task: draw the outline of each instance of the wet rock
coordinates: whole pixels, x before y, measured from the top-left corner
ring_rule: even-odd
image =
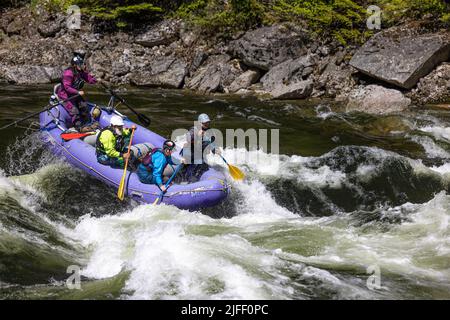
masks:
[[[214,56],[210,56],[203,66],[201,67],[187,83],[187,87],[191,89],[206,93],[219,92],[228,92],[228,88],[239,75],[242,74],[242,70],[239,65],[238,61],[234,60],[230,60],[230,56],[226,55],[218,55]]]
[[[116,61],[112,63],[112,74],[119,77],[128,74],[131,68],[129,64],[123,62],[117,61]]]
[[[206,52],[202,51],[196,53],[193,59],[189,70],[190,74],[192,74],[205,62],[208,57],[208,55]]]
[[[156,24],[143,34],[137,36],[135,41],[136,43],[146,47],[152,47],[162,45],[167,45],[172,42],[177,40],[179,36],[180,22],[179,20],[165,20]]]
[[[403,95],[400,91],[393,89],[389,89],[376,85],[370,85],[365,87],[361,86],[355,89],[350,92],[346,106],[346,111],[359,111],[374,114],[384,114],[394,112],[400,112],[406,110],[411,103],[411,100]]]
[[[292,83],[301,81],[306,79],[313,71],[316,64],[315,57],[314,55],[307,55],[296,59],[290,59],[273,67],[261,78],[261,82],[263,85],[263,89],[270,92],[276,88],[281,84],[288,85]]]
[[[229,50],[233,55],[241,59],[246,65],[264,70],[268,70],[272,67],[289,59],[294,59],[302,55],[306,52],[306,44],[308,41],[308,36],[305,31],[290,25],[276,25],[268,27],[264,27],[251,31],[246,32],[243,37],[230,43]]]
[[[19,84],[44,84],[59,81],[61,74],[61,70],[57,68],[44,67],[40,66],[24,65],[19,66],[7,65],[0,65],[0,78],[5,79],[8,83]]]
[[[416,103],[421,105],[433,103],[450,102],[450,63],[444,63],[438,67],[431,73],[425,77],[420,80],[416,88],[407,95]]]
[[[305,81],[301,81],[292,83],[288,85],[280,85],[273,89],[269,94],[275,99],[304,99],[309,97],[313,91],[313,80],[307,80]]]
[[[313,93],[313,97],[325,96],[330,98],[334,98],[338,96],[346,96],[357,84],[353,76],[356,71],[347,65],[342,64],[343,56],[339,51],[335,56],[331,56],[321,61],[319,66],[320,74],[316,76],[315,87],[315,92]]]
[[[132,72],[129,77],[130,82],[136,85],[145,86],[172,88],[181,88],[184,83],[184,79],[187,73],[187,64],[173,57],[160,57],[153,59],[150,65]]]
[[[234,80],[229,87],[229,91],[232,92],[236,92],[241,89],[245,89],[247,88],[254,83],[257,82],[260,77],[260,72],[256,70],[247,70]]]
[[[417,34],[412,30],[406,26],[393,28],[375,35],[362,47],[356,53],[349,63],[358,70],[372,77],[398,86],[403,88],[410,89],[416,85],[420,78],[426,75],[430,72],[440,63],[446,61],[450,58],[450,32],[439,34]]]

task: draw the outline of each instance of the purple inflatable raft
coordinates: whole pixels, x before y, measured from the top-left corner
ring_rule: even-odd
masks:
[[[115,169],[98,163],[95,152],[95,136],[82,140],[78,139],[67,141],[62,140],[60,136],[66,129],[65,123],[69,116],[67,112],[61,105],[40,114],[40,124],[44,139],[55,154],[65,157],[68,162],[96,178],[113,187],[118,188],[124,169]],[[164,195],[162,203],[175,206],[181,209],[196,210],[217,205],[227,197],[230,189],[224,174],[210,167],[196,182],[187,184],[173,184]],[[128,171],[126,179],[125,195],[139,202],[146,203],[153,203],[160,194],[160,190],[157,186],[144,184],[140,182],[136,173]],[[134,124],[137,128],[133,140],[133,145],[141,145],[155,147],[160,147],[166,139],[124,117],[125,127],[130,127]],[[108,126],[111,118],[114,114],[103,111],[100,121],[102,127]],[[179,150],[173,153],[173,158],[180,158]],[[166,170],[164,175],[170,175],[172,170]],[[89,104],[90,109],[94,106]]]

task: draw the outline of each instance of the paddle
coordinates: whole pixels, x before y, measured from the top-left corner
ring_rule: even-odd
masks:
[[[147,127],[151,124],[151,120],[146,116],[143,114],[139,113],[132,108],[128,103],[113,90],[105,85],[106,84],[102,83],[101,84],[110,95],[115,97],[116,98],[133,112],[138,118],[141,123],[146,127]]]
[[[161,192],[158,198],[154,201],[153,205],[159,204],[158,203],[161,198],[161,202],[165,193],[170,185],[170,184],[175,177],[178,173],[182,167],[183,166],[182,162],[181,164],[179,164],[172,175],[166,183],[165,185],[166,191],[161,191]]]
[[[43,112],[48,111],[58,105],[63,103],[68,102],[80,96],[78,94],[67,99],[57,103],[53,104],[49,104],[42,110],[29,115],[21,119],[14,121],[14,122],[0,128],[0,130],[2,130],[12,126],[38,115]]]
[[[227,165],[229,169],[230,174],[234,179],[239,181],[244,179],[245,177],[244,173],[238,168],[232,165],[228,164],[228,163],[225,158],[221,155],[219,155],[222,159]]]
[[[244,173],[238,168],[235,166],[229,164],[225,158],[221,155],[219,155],[222,159],[227,165],[229,169],[230,174],[233,178],[234,179],[240,181],[244,179],[245,177]],[[212,137],[212,142],[216,141],[215,140],[215,137]],[[211,145],[216,149],[215,143]]]
[[[63,133],[61,134],[61,138],[66,141],[69,141],[75,139],[79,139],[88,136],[96,134],[96,132],[92,132],[82,133],[74,132],[76,133]]]
[[[122,201],[124,200],[125,188],[125,180],[127,172],[127,168],[129,160],[129,156],[131,151],[131,147],[134,134],[136,128],[134,127],[131,128],[132,131],[128,148],[127,154],[128,156],[125,163],[124,170],[121,181],[119,186],[117,195],[120,200]]]

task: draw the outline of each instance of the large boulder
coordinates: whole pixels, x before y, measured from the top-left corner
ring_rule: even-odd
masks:
[[[387,31],[376,34],[358,50],[349,63],[359,71],[372,77],[398,86],[406,89],[410,89],[416,85],[420,78],[426,75],[434,69],[439,63],[450,60],[450,32],[438,34],[418,34],[412,29],[407,26],[388,29]]]
[[[60,79],[61,73],[61,69],[57,68],[29,65],[13,66],[15,65],[0,65],[0,77],[6,80],[7,82],[15,84],[45,84],[49,83],[56,82]]]
[[[306,80],[304,81],[300,81],[292,83],[288,85],[284,85],[282,84],[273,89],[269,94],[275,99],[304,99],[309,97],[313,91],[313,80]]]
[[[187,73],[187,64],[184,62],[173,57],[158,57],[153,60],[151,64],[141,69],[136,70],[130,74],[129,79],[132,84],[140,86],[162,87],[169,88],[181,88],[184,83],[184,79]]]
[[[260,72],[256,70],[247,70],[239,76],[233,81],[229,87],[229,91],[232,92],[236,92],[241,89],[246,89],[253,84],[257,82],[260,77]]]
[[[296,59],[290,59],[273,67],[261,78],[261,82],[263,85],[264,90],[269,91],[269,92],[277,88],[282,84],[287,85],[305,80],[313,73],[316,62],[316,57],[313,55],[307,55]]]
[[[136,43],[146,47],[152,47],[162,45],[167,45],[178,39],[180,31],[180,26],[181,24],[179,20],[163,20],[153,26],[146,32],[136,37],[135,41]]]
[[[274,66],[289,59],[294,59],[302,55],[307,51],[305,45],[308,41],[308,37],[306,32],[291,25],[275,25],[268,27],[264,27],[251,31],[246,32],[243,37],[230,43],[229,50],[232,54],[241,59],[246,65],[264,70],[268,70]]]
[[[243,72],[236,60],[231,60],[230,56],[224,54],[222,55],[210,56],[201,68],[196,71],[192,78],[188,80],[186,86],[191,89],[206,93],[221,92],[225,92],[229,91],[228,87],[232,84],[235,79]]]
[[[388,89],[378,85],[370,85],[365,87],[361,86],[351,91],[348,97],[346,108],[346,112],[355,111],[359,111],[374,114],[383,114],[395,112],[402,112],[411,104],[411,100],[403,95],[400,91],[393,89]]]

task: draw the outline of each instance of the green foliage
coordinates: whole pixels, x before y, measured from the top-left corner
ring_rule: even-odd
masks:
[[[226,37],[230,35],[235,31],[248,29],[263,24],[264,12],[265,7],[256,0],[231,0],[227,1],[219,0],[194,0],[186,3],[180,6],[173,16],[185,20],[193,25],[202,28],[208,35],[220,34]]]
[[[137,0],[114,1],[110,0],[109,1],[91,0],[73,0],[72,3],[78,5],[81,9],[83,13],[96,17],[97,19],[109,21],[114,21],[117,27],[126,27],[130,23],[137,23],[145,21],[149,22],[160,18],[163,12],[163,9],[148,1],[144,2]]]
[[[389,24],[394,24],[400,20],[409,19],[420,19],[427,15],[431,15],[437,20],[441,19],[444,23],[448,18],[450,7],[442,0],[378,0],[378,3],[383,10],[383,16]]]
[[[200,29],[205,34],[209,36],[218,35],[226,38],[238,31],[279,22],[287,21],[306,26],[317,35],[334,37],[343,44],[364,42],[372,33],[366,26],[366,20],[369,14],[365,11],[369,5],[375,4],[382,8],[382,22],[384,28],[408,19],[420,19],[427,15],[431,15],[432,19],[443,24],[450,24],[450,6],[443,0],[293,0],[153,0],[149,1],[133,0],[32,0],[33,5],[42,5],[55,10],[64,10],[70,5],[75,4],[79,6],[84,14],[95,16],[97,20],[110,22],[121,28],[136,24],[152,22],[165,16],[179,18]]]
[[[274,2],[273,9],[281,20],[295,21],[307,23],[311,27],[313,31],[320,35],[332,35],[340,42],[344,44],[348,42],[359,42],[363,41],[365,35],[364,30],[366,15],[366,11],[362,6],[351,0],[278,0]]]

